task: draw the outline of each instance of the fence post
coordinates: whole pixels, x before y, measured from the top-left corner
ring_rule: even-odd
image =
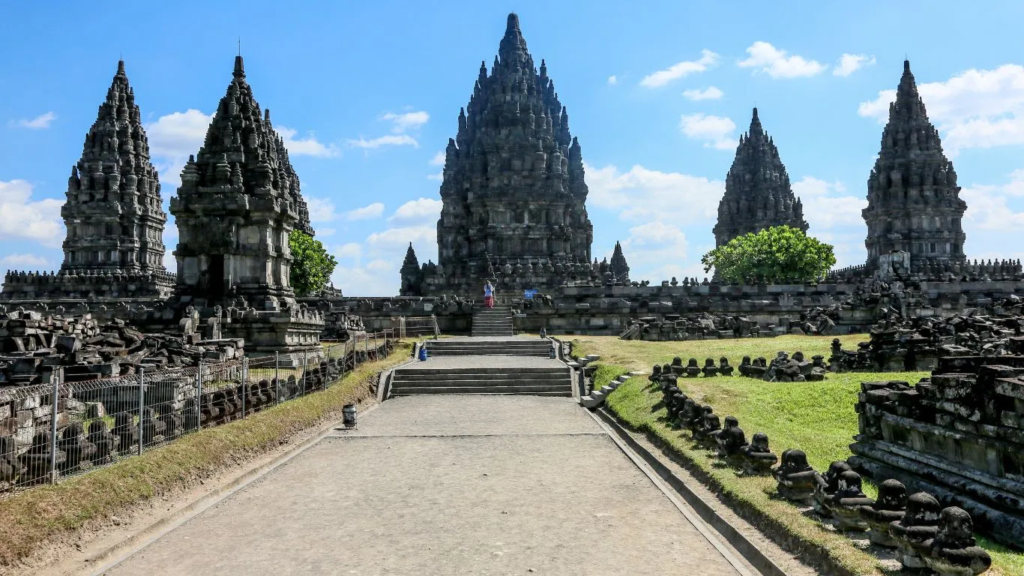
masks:
[[[53,394],[51,420],[51,443],[50,447],[51,451],[50,463],[51,469],[51,483],[55,484],[58,475],[56,459],[57,443],[57,432],[58,410],[60,378],[58,375],[58,371],[54,371],[53,376]]]
[[[280,392],[279,364],[279,352],[275,352],[275,370],[274,374],[275,384],[276,389],[275,392],[276,403],[279,404],[281,403]]]
[[[138,443],[139,455],[142,454],[144,445],[143,430],[144,395],[145,379],[144,372],[145,372],[144,368],[139,368],[139,376],[138,380],[139,390],[139,412],[138,435]]]
[[[202,372],[203,364],[201,359],[198,364],[197,379],[197,414],[196,412],[197,423],[196,430],[201,429],[202,395],[203,381]]]
[[[305,396],[306,392],[306,383],[308,372],[308,351],[304,349],[303,354],[303,361],[302,384],[302,392],[301,396]]]
[[[248,384],[248,358],[243,358],[242,365],[242,375],[241,373],[242,386],[241,403],[242,401],[241,412],[241,417],[244,419],[246,415],[246,400]]]

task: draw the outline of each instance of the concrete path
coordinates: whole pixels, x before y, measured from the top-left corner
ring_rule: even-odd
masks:
[[[421,396],[390,400],[363,418],[357,431],[338,432],[160,539],[107,572],[112,575],[337,574],[448,575],[457,574],[643,575],[648,574],[734,575],[739,573],[612,441],[587,413],[570,399],[517,396]]]

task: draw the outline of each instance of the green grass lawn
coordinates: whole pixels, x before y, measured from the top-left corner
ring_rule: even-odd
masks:
[[[745,377],[679,378],[679,388],[702,403],[710,404],[719,417],[736,416],[748,440],[759,431],[768,435],[773,453],[779,454],[790,447],[804,450],[812,467],[823,472],[832,461],[850,457],[849,445],[859,428],[855,406],[862,381],[903,380],[913,384],[928,373],[906,372],[902,373],[870,373],[830,374],[824,382],[771,383]],[[689,432],[674,430],[666,423],[661,390],[643,377],[633,378],[610,395],[605,405],[632,428],[650,433],[672,447],[710,484],[717,488],[727,502],[763,520],[755,523],[769,534],[778,529],[796,537],[818,555],[825,555],[855,574],[879,573],[880,566],[873,556],[855,547],[851,540],[827,529],[789,503],[775,498],[776,484],[772,478],[739,477],[712,454],[690,441]],[[595,374],[595,387],[600,387],[626,371],[650,372],[653,365],[669,363],[677,355],[685,362],[692,356],[703,366],[705,358],[727,357],[736,366],[744,355],[772,357],[779,351],[829,355],[831,337],[787,336],[777,338],[667,342],[622,341],[614,337],[580,336],[573,339],[574,355],[599,354],[601,364]],[[1014,575],[1024,574],[1024,556],[982,539],[978,540],[995,559],[991,574]],[[868,338],[864,334],[840,337],[847,349]],[[875,497],[874,486],[867,484],[864,492]]]

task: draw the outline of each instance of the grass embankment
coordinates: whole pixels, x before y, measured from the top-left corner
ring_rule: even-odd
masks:
[[[227,467],[270,451],[295,434],[340,417],[343,405],[370,397],[369,386],[378,372],[410,359],[411,344],[401,342],[388,358],[363,364],[326,390],[286,402],[224,425],[195,432],[166,445],[84,475],[71,478],[56,485],[35,488],[0,501],[0,567],[15,564],[52,539],[82,528],[88,521],[105,519],[151,498],[180,490]]]
[[[679,378],[679,386],[685,393],[710,406],[722,417],[736,415],[749,440],[755,432],[766,432],[776,455],[791,447],[806,451],[810,464],[822,472],[833,461],[850,457],[849,444],[859,428],[855,406],[861,382],[875,380],[905,380],[913,385],[927,372],[830,374],[825,382],[770,383],[744,377]],[[776,498],[776,482],[770,477],[740,477],[710,452],[695,445],[688,432],[673,430],[667,422],[660,389],[643,377],[631,379],[607,398],[606,406],[622,421],[670,446],[698,477],[716,489],[739,513],[794,552],[827,559],[852,574],[870,574],[882,571],[875,557],[857,548],[851,540],[824,527],[820,522],[802,514],[796,506]],[[786,336],[777,338],[672,342],[623,341],[613,337],[579,337],[573,341],[574,355],[598,354],[602,357],[594,378],[596,388],[629,370],[649,373],[653,365],[669,363],[677,355],[685,361],[694,356],[702,366],[705,358],[727,357],[735,367],[744,355],[772,357],[779,351],[829,355],[831,337]],[[1011,575],[1024,574],[1024,554],[1010,552],[997,544],[978,539],[994,558],[992,574]],[[841,336],[845,349],[854,348],[866,335]],[[875,497],[875,487],[867,483],[864,491]]]

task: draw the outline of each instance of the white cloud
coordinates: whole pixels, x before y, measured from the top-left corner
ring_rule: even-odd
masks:
[[[431,243],[436,243],[436,227],[432,225],[415,226],[392,228],[372,234],[367,238],[367,242],[371,247],[384,250],[400,248],[404,250],[410,242]],[[421,256],[420,260],[425,261]]]
[[[768,42],[757,41],[747,48],[748,58],[739,62],[738,66],[754,68],[756,72],[766,73],[773,78],[791,78],[813,76],[823,72],[828,66],[813,60],[809,60],[797,55],[787,55],[787,51],[776,48]]]
[[[306,197],[311,222],[329,222],[337,219],[338,215],[335,211],[335,206],[331,200],[309,196]]]
[[[716,87],[712,86],[704,90],[696,89],[687,90],[683,92],[683,96],[688,99],[693,101],[714,100],[722,98],[724,94],[721,90]]]
[[[376,202],[369,205],[346,212],[346,218],[349,220],[364,220],[378,218],[382,215],[385,207],[383,203]]]
[[[432,174],[427,175],[426,177],[428,180],[443,181],[444,177],[443,176],[443,171]]]
[[[419,144],[415,139],[406,134],[399,134],[397,135],[387,135],[367,140],[366,138],[352,139],[348,140],[348,145],[354,147],[365,149],[375,149],[387,146],[400,146],[409,145],[418,148]]]
[[[833,75],[844,77],[850,76],[855,71],[865,66],[875,64],[876,60],[874,56],[847,54],[849,53],[844,53],[841,57],[838,65],[833,70]]]
[[[585,169],[587,183],[590,191],[588,205],[617,212],[621,220],[636,222],[646,222],[661,220],[681,224],[696,222],[713,222],[717,215],[717,206],[724,192],[724,182],[680,173],[651,170],[636,164],[627,172],[621,172],[614,164],[598,168],[588,165]]]
[[[392,132],[398,134],[403,133],[411,129],[417,129],[421,127],[429,121],[429,114],[424,111],[416,111],[396,114],[391,112],[381,115],[380,119],[392,122]]]
[[[328,157],[334,157],[340,155],[340,151],[334,144],[326,145],[318,141],[312,132],[308,133],[307,137],[295,139],[297,131],[283,126],[279,126],[274,129],[282,138],[289,155],[302,155],[325,158]]]
[[[171,273],[175,273],[177,269],[177,263],[176,258],[173,253],[174,249],[174,246],[165,244],[167,248],[164,254],[163,259],[164,268]]]
[[[1024,144],[1024,67],[1014,64],[1006,64],[992,70],[969,69],[944,81],[918,84],[918,90],[926,106],[930,118],[943,134],[943,144],[951,156],[955,156],[960,150]],[[883,125],[888,119],[889,104],[895,100],[896,90],[880,90],[876,99],[861,103],[857,111],[862,117],[873,118]]]
[[[612,75],[608,77],[607,82],[608,85],[615,85],[619,82],[616,75]]]
[[[370,296],[393,296],[398,294],[400,285],[399,265],[383,260],[374,260],[363,266],[357,265],[349,267],[338,265],[330,278],[333,285],[347,295]]]
[[[867,205],[867,198],[847,195],[847,187],[839,181],[829,182],[810,176],[806,176],[792,184],[793,193],[802,200],[804,217],[808,222],[812,235],[817,235],[818,231],[829,230],[837,226],[865,226],[861,212]]]
[[[702,52],[701,58],[695,61],[683,61],[673,65],[666,69],[655,72],[646,76],[641,80],[640,85],[645,87],[652,88],[660,87],[691,74],[703,72],[712,67],[718,62],[719,56],[710,50],[704,49]]]
[[[34,240],[46,247],[60,248],[65,234],[60,212],[63,201],[49,198],[38,200],[32,200],[32,184],[23,180],[14,180],[10,181],[0,181],[0,238]]]
[[[9,126],[14,127],[19,127],[36,130],[39,129],[47,129],[57,117],[55,113],[50,111],[31,119],[25,119],[23,118],[16,121],[9,121]]]
[[[441,210],[443,204],[441,200],[425,198],[419,198],[419,199],[406,202],[397,209],[393,215],[388,218],[389,222],[395,221],[402,222],[436,222],[440,214]]]
[[[203,114],[200,110],[189,109],[184,112],[176,112],[159,117],[156,121],[146,125],[145,129],[148,137],[152,161],[160,173],[161,182],[165,185],[172,187],[180,186],[180,174],[189,156],[197,153],[204,142],[206,133],[214,115]]]
[[[38,269],[42,268],[46,268],[50,266],[50,262],[46,258],[31,254],[10,254],[0,259],[0,265],[5,265],[11,267],[34,268]]]
[[[446,159],[446,155],[445,151],[438,151],[432,158],[429,163],[430,165],[437,166],[444,166]]]
[[[961,188],[960,197],[967,202],[968,207],[964,217],[965,227],[972,225],[982,230],[1019,233],[1024,225],[1024,213],[1014,211],[1014,207],[1010,203],[1011,198],[1015,200],[1024,195],[1024,170],[1019,169],[1011,172],[1009,182],[999,185],[974,185]],[[1015,244],[1020,242],[1010,242]]]
[[[337,229],[333,228],[322,228],[317,230],[316,231],[316,235],[321,238],[325,237],[332,236],[337,233]]]
[[[337,257],[342,258],[359,258],[362,253],[362,249],[360,243],[350,242],[336,248],[335,252]]]
[[[705,147],[712,147],[723,150],[733,150],[739,144],[731,134],[737,127],[730,118],[700,113],[687,115],[682,115],[680,121],[680,128],[684,135],[692,139],[704,141]]]

